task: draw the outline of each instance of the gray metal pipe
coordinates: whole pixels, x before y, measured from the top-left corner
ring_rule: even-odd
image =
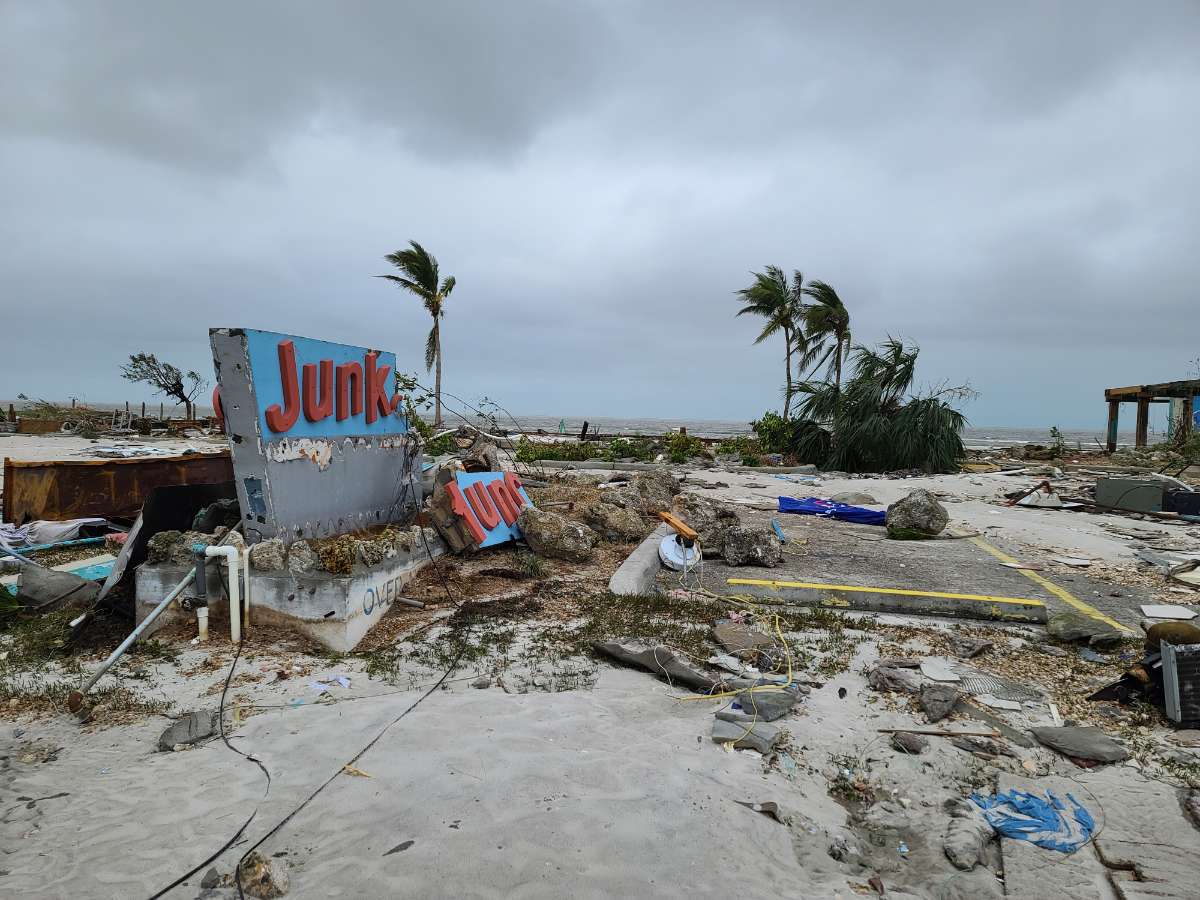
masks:
[[[192,582],[196,573],[194,569],[189,571],[180,581],[131,633],[110,655],[80,690],[72,691],[68,698],[68,708],[75,714],[83,707],[84,696],[98,681],[124,654],[137,640],[140,636]]]

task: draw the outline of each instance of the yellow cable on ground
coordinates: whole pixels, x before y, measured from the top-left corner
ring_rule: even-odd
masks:
[[[808,582],[727,578],[727,585],[748,585],[775,588],[796,588],[850,592],[966,600],[1014,605],[1035,606],[1044,606],[1043,600],[958,593],[874,587]]]
[[[1016,569],[1021,573],[1067,604],[1088,617],[1101,621],[1127,633],[1133,633],[1132,629],[1111,618],[1052,582],[1038,573],[1028,569]],[[1000,550],[979,537],[970,538],[970,541],[1001,561],[1006,563],[1020,565],[1019,561]]]

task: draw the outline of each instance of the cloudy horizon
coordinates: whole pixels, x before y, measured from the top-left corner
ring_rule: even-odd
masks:
[[[384,255],[418,239],[458,281],[443,327],[447,389],[471,401],[486,395],[523,414],[747,420],[781,403],[783,341],[752,345],[760,323],[733,316],[751,272],[773,264],[833,283],[850,310],[857,343],[901,336],[920,345],[919,385],[969,383],[980,395],[963,408],[974,425],[1103,427],[1105,387],[1198,377],[1200,176],[1196,168],[1200,9],[1195,3],[841,5],[593,2],[439,3],[89,4],[0,2],[0,171],[6,351],[0,362],[0,395],[159,402],[118,375],[128,354],[145,350],[211,378],[210,326],[261,328],[395,350],[402,369],[419,369],[429,320],[417,300],[383,281]]]

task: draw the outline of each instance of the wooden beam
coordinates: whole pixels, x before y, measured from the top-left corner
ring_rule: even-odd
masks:
[[[1146,447],[1148,442],[1148,434],[1149,402],[1148,398],[1140,397],[1137,403],[1137,418],[1136,425],[1135,446],[1139,448]]]
[[[1189,439],[1193,430],[1194,404],[1193,398],[1190,397],[1182,399],[1180,406],[1180,414],[1178,423],[1176,427],[1174,436],[1177,441],[1181,443]]]
[[[1116,452],[1117,446],[1120,402],[1116,400],[1109,400],[1108,403],[1107,448],[1108,452],[1112,453]]]
[[[657,516],[667,524],[681,536],[687,540],[694,541],[698,540],[699,536],[697,532],[672,513],[665,511],[660,511]]]

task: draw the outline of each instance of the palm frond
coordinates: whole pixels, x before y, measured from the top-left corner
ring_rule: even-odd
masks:
[[[435,324],[428,334],[425,351],[425,362],[427,371],[431,370],[435,362],[438,348],[439,329],[435,319]]]

